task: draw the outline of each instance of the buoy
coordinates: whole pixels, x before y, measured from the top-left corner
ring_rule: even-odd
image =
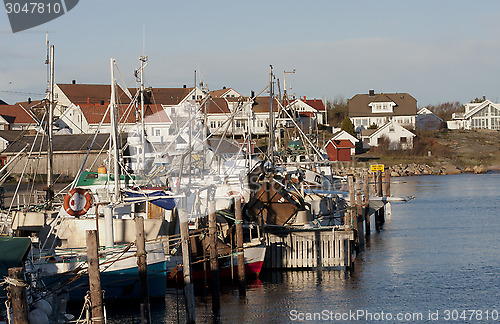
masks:
[[[98,169],[98,173],[101,174],[106,174],[107,172],[107,170],[105,166],[100,166]]]
[[[89,210],[92,205],[92,198],[90,194],[87,190],[80,188],[74,188],[64,197],[63,206],[64,209],[69,215],[77,217],[85,214]]]
[[[28,316],[29,322],[29,323],[34,324],[49,324],[49,320],[47,314],[46,316],[45,312],[40,309],[36,308],[30,312]]]
[[[41,310],[48,316],[50,316],[52,312],[52,308],[51,304],[47,301],[43,299],[37,301],[32,305],[36,308]]]

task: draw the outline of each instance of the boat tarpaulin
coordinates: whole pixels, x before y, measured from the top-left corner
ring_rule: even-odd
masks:
[[[8,269],[10,268],[23,266],[29,252],[31,245],[31,239],[22,237],[0,236],[0,278],[8,276]]]
[[[175,208],[178,199],[170,197],[170,194],[160,189],[156,190],[148,189],[147,190],[133,191],[127,190],[125,192],[128,202],[141,202],[148,201],[153,204],[164,209],[168,210],[172,210]],[[133,198],[137,198],[136,200]]]

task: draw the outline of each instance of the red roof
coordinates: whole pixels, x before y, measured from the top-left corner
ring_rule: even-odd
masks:
[[[149,115],[145,116],[144,121],[146,123],[170,123],[172,122],[168,115],[166,113],[164,109],[159,105],[156,106],[157,110],[156,112]]]
[[[205,112],[205,106],[206,106],[206,110],[208,114],[230,114],[231,112],[228,106],[228,105],[227,101],[223,98],[211,98],[211,100],[208,100],[206,104],[202,106],[202,111]]]
[[[318,111],[325,111],[326,109],[324,104],[322,100],[320,99],[304,99],[304,102]]]
[[[177,105],[189,95],[193,91],[194,87],[188,87],[184,88],[149,88],[145,89],[145,102],[154,104],[171,105]],[[131,88],[129,90],[132,94],[136,93],[137,89]]]
[[[265,112],[269,113],[270,103],[270,97],[269,97],[263,96],[265,97],[256,97],[254,100],[253,108],[252,109],[254,113],[261,113]],[[274,97],[273,109],[274,113],[279,111],[279,104],[278,100]]]
[[[75,104],[100,104],[102,100],[106,103],[109,103],[111,94],[111,85],[87,84],[56,84],[63,92],[69,100],[71,102]],[[120,103],[127,104],[132,102],[120,87],[116,87],[117,101]]]
[[[227,92],[231,90],[231,88],[226,88],[224,89],[220,89],[211,91],[210,94],[213,98],[217,98],[222,96],[227,93]]]
[[[0,105],[0,115],[10,124],[36,124],[36,121],[18,104],[13,105]]]
[[[339,148],[353,148],[355,147],[351,141],[347,140],[331,140],[330,139],[329,144],[331,143],[334,147],[338,149]]]
[[[108,104],[103,105],[97,104],[79,104],[79,106],[89,124],[99,124],[101,121],[108,107]],[[136,108],[132,107],[128,109],[128,105],[121,104],[123,105],[118,105],[118,109],[119,123],[136,123],[140,116],[140,110],[136,110]],[[149,105],[145,105],[145,117],[163,111],[162,105],[151,105],[147,104]],[[109,111],[103,123],[106,124],[110,124]]]

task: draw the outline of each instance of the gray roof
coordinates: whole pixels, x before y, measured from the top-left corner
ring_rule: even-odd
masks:
[[[68,134],[63,135],[53,135],[53,149],[54,153],[75,152],[80,152],[85,153],[88,149],[92,142],[94,134]],[[47,136],[39,135],[34,143],[35,137],[34,135],[24,136],[20,139],[10,144],[1,154],[15,154],[21,151],[28,143],[30,150],[32,145],[34,145],[33,152],[39,152],[40,148],[40,143],[43,137],[42,149],[41,152],[46,153],[47,151]],[[100,151],[106,144],[109,138],[109,134],[98,134],[92,147],[91,151]],[[125,144],[127,139],[127,134],[121,134],[120,143],[122,148]]]
[[[2,138],[10,143],[11,142],[13,142],[20,138],[28,132],[24,130],[0,130],[0,138]]]

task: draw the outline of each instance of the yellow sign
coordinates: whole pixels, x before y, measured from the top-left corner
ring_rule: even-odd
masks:
[[[379,171],[384,172],[384,165],[382,164],[373,164],[375,165],[370,165],[370,172],[374,172]]]

